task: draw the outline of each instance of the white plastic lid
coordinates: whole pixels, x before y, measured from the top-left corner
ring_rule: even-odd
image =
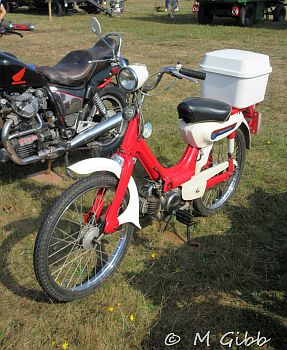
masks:
[[[272,68],[271,68],[268,55],[260,54],[248,51],[232,49],[224,49],[211,52],[205,54],[203,61],[200,65],[201,70],[214,73],[226,75],[243,78],[251,78],[266,74],[272,73]]]

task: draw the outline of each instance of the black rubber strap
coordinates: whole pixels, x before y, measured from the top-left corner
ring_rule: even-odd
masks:
[[[200,72],[201,71],[196,71],[185,68],[182,67],[179,71],[179,73],[180,73],[186,76],[191,77],[196,79],[205,80],[206,76],[206,73]]]

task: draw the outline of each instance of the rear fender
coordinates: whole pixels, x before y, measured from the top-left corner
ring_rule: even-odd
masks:
[[[78,174],[83,175],[104,171],[113,173],[120,180],[121,171],[122,169],[119,164],[115,161],[110,159],[104,158],[90,158],[74,164],[68,167],[72,171]],[[132,176],[129,181],[128,187],[130,196],[128,205],[125,211],[118,217],[119,225],[121,225],[128,222],[132,223],[139,228],[141,228],[139,221],[139,198],[137,188],[134,180]]]
[[[251,149],[251,137],[250,130],[249,126],[247,122],[244,117],[242,122],[239,127],[243,134],[245,139],[247,149]]]

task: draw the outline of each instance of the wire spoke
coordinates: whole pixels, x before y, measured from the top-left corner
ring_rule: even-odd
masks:
[[[57,254],[62,251],[68,247],[73,244],[74,247],[75,245],[77,242],[77,241],[73,242],[72,242],[63,247],[55,252],[48,256],[49,259],[53,256]]]
[[[56,240],[58,241],[50,245],[50,248],[54,246],[55,245],[56,245],[60,242],[71,243],[75,241],[77,239],[73,239],[73,241],[70,241],[63,238],[55,237],[54,236],[50,239]],[[79,234],[80,232],[81,231],[77,231],[77,232],[71,235],[67,235],[67,237],[72,238],[74,236]],[[63,231],[59,229],[59,232],[60,230],[63,234],[64,233]],[[58,229],[57,226],[56,229]]]
[[[61,261],[66,258],[67,260],[68,258],[71,254],[72,254],[76,252],[76,250],[74,250],[75,246],[76,246],[76,242],[75,242],[69,253],[65,256],[50,264],[50,266],[56,265],[57,264]],[[64,263],[65,265],[65,262]]]
[[[91,252],[83,268],[83,269],[80,270],[80,274],[77,280],[76,281],[75,285],[72,287],[75,288],[78,283],[79,278],[80,279],[80,283],[81,285],[83,284],[82,281],[81,277],[93,255],[94,252],[92,250]],[[88,274],[88,282],[89,280],[89,272]]]
[[[61,219],[66,220],[72,223],[81,227],[81,223],[79,223],[75,221],[74,221],[71,219],[64,216],[63,215]]]
[[[73,262],[77,259],[86,254],[87,254],[88,250],[79,255],[74,258],[67,263],[64,263],[63,266],[59,269],[53,272],[52,275],[59,271],[60,270],[61,270],[66,266],[67,266]],[[57,275],[57,277],[56,280],[58,277]]]

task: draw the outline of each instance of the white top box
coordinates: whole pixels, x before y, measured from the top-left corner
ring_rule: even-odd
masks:
[[[202,63],[200,65],[201,70],[207,73],[206,80],[202,83],[201,92],[201,96],[216,99],[227,103],[234,107],[243,108],[253,105],[263,100],[264,98],[268,77],[272,70],[269,60],[269,56],[247,51],[232,49],[225,49],[206,53]]]

